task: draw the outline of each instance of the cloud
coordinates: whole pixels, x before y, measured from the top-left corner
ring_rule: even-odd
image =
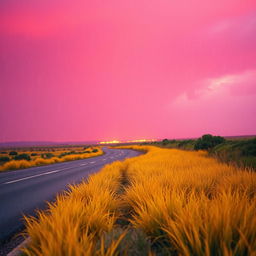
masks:
[[[235,74],[229,74],[213,78],[206,79],[198,82],[198,88],[193,93],[194,97],[191,97],[191,92],[184,92],[177,97],[169,106],[169,115],[175,122],[177,128],[174,131],[183,135],[188,130],[195,136],[199,136],[204,133],[209,133],[225,135],[231,134],[235,135],[240,134],[255,134],[256,110],[255,106],[256,98],[256,70],[247,70],[247,71]]]
[[[251,95],[256,94],[256,70],[248,70],[246,71],[241,73],[229,75],[224,76],[211,79],[205,81],[206,86],[205,94],[212,94],[217,92],[220,93],[229,92],[229,94],[236,96],[247,95]]]
[[[214,41],[217,38],[227,35],[238,42],[241,40],[244,41],[248,40],[252,40],[255,42],[256,36],[255,38],[256,30],[256,11],[248,13],[245,15],[237,16],[233,18],[228,18],[220,20],[211,25],[206,28],[206,34],[208,34]]]
[[[236,97],[247,96],[251,96],[256,94],[256,70],[248,70],[241,73],[235,74],[228,74],[223,76],[212,78],[207,79],[198,82],[198,88],[191,92],[184,92],[177,97],[173,102],[172,105],[178,106],[191,104],[194,101],[207,101],[232,96]]]

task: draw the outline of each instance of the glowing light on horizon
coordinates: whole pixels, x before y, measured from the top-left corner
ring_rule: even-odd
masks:
[[[142,142],[153,142],[157,140],[154,139],[136,139],[138,140],[134,140],[126,141],[126,143]]]
[[[117,140],[112,140],[114,141],[104,141],[98,143],[100,144],[116,144],[121,143],[121,142]]]
[[[136,140],[120,141],[116,140],[110,141],[104,141],[98,143],[100,144],[113,144],[128,143],[136,143],[149,142],[153,142],[157,140],[154,139],[136,139]]]

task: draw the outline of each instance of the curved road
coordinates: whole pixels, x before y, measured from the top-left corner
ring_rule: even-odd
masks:
[[[122,160],[142,154],[136,151],[125,149],[113,149],[103,148],[105,154],[101,156],[80,160],[53,164],[51,165],[36,167],[20,170],[12,171],[8,171],[0,173],[0,241],[2,242],[9,238],[24,226],[22,219],[23,214],[32,215],[35,213],[35,209],[44,209],[46,206],[46,201],[53,201],[57,193],[67,189],[68,184],[76,184],[87,178],[89,175],[98,171],[105,165],[117,160]]]

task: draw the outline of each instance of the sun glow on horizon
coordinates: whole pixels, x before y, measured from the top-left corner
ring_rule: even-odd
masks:
[[[104,141],[98,143],[100,144],[116,144],[121,143],[121,142],[117,140],[112,140],[114,141]]]
[[[137,143],[148,142],[153,142],[157,140],[153,139],[137,139],[135,140],[119,141],[120,140],[105,141],[99,142],[99,144],[113,144],[128,143],[135,143],[139,142]]]

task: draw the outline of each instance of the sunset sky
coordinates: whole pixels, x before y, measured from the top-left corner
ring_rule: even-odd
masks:
[[[0,4],[0,142],[13,141],[75,141],[152,138],[169,138],[196,137],[206,133],[218,135],[235,135],[256,134],[256,0],[107,0],[76,0],[2,0]]]

